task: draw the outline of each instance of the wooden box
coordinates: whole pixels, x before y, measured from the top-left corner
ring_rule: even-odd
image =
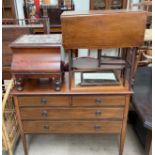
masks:
[[[12,43],[10,46],[13,52],[13,57],[11,67],[12,75],[16,78],[16,82],[17,86],[20,85],[17,89],[21,90],[24,88],[22,87],[23,79],[28,78],[38,78],[36,79],[44,78],[48,78],[53,80],[54,82],[54,86],[61,83],[62,81],[61,60],[61,35],[24,35]],[[56,87],[55,87],[55,89],[61,89]]]

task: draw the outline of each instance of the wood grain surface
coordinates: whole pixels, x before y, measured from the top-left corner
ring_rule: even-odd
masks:
[[[61,64],[60,48],[47,48],[49,49],[44,48],[36,49],[32,48],[28,47],[30,48],[19,49],[21,48],[13,48],[13,57],[11,67],[12,72],[15,73],[50,73],[60,72]]]
[[[45,106],[43,107],[52,106],[69,106],[70,98],[70,97],[66,95],[67,96],[52,96],[42,95],[40,96],[19,96],[18,98],[19,102],[19,106],[22,107],[29,107],[33,106],[31,107],[36,106],[34,107],[41,106]]]
[[[112,134],[120,133],[121,129],[122,123],[121,121],[58,121],[60,122],[52,121],[23,121],[22,124],[23,124],[23,128],[25,133],[62,133],[70,133],[68,134],[75,133],[83,133],[81,134],[88,133],[114,133]]]
[[[118,120],[116,119],[122,120],[123,118],[123,116],[124,108],[100,108],[102,107],[98,108],[46,108],[43,107],[39,108],[20,108],[21,114],[21,119],[26,120],[61,120],[72,119],[70,120],[79,119],[83,119],[81,120],[88,119],[92,119],[90,120],[97,119],[109,119]]]
[[[75,106],[83,106],[81,107],[86,106],[124,106],[125,102],[124,103],[125,97],[126,96],[116,96],[118,95],[114,96],[115,95],[111,96],[106,96],[98,95],[100,96],[94,95],[85,95],[83,96],[72,96],[72,105]]]
[[[114,11],[110,10],[112,11],[95,11],[81,12],[79,13],[74,11],[70,12],[64,12],[61,17],[62,28],[63,40],[63,44],[64,48],[68,49],[87,48],[118,48],[137,47],[143,44],[147,13],[143,11]]]

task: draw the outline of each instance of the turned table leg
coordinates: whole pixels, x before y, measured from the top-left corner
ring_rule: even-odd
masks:
[[[24,82],[22,78],[18,78],[20,79],[16,79],[16,88],[18,91],[22,91],[24,86],[23,85]]]

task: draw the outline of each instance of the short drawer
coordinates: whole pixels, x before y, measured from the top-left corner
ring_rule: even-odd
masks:
[[[120,121],[56,121],[58,122],[54,121],[24,121],[22,122],[23,126],[24,133],[70,133],[68,134],[73,133],[120,133],[121,131],[122,126],[122,122]]]
[[[60,96],[22,96],[18,97],[19,105],[20,106],[69,106],[70,101],[69,96],[62,96],[58,95]]]
[[[123,118],[123,112],[124,108],[104,108],[98,107],[100,108],[20,108],[21,114],[21,119],[25,120],[42,119],[62,119],[60,120],[69,119],[106,119],[112,119],[116,120],[117,119],[122,120]]]
[[[105,96],[91,95],[93,96],[87,95],[89,96],[85,95],[84,96],[76,95],[78,96],[73,96],[72,99],[72,105],[75,106],[124,106],[125,104],[125,96]]]

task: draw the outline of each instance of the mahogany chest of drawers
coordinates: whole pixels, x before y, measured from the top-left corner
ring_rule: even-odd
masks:
[[[26,143],[25,134],[48,134],[52,133],[77,134],[116,134],[120,135],[120,155],[122,155],[125,138],[126,124],[127,120],[127,116],[129,104],[129,99],[131,92],[124,89],[124,91],[118,91],[118,93],[112,91],[107,93],[108,92],[86,92],[78,93],[69,91],[69,89],[65,81],[61,91],[58,92],[51,89],[49,84],[45,82],[39,84],[34,80],[30,80],[25,83],[25,89],[20,92],[15,89],[11,92],[14,96],[15,105],[19,123],[21,135],[23,142],[24,147],[25,155],[28,155],[27,147]]]

